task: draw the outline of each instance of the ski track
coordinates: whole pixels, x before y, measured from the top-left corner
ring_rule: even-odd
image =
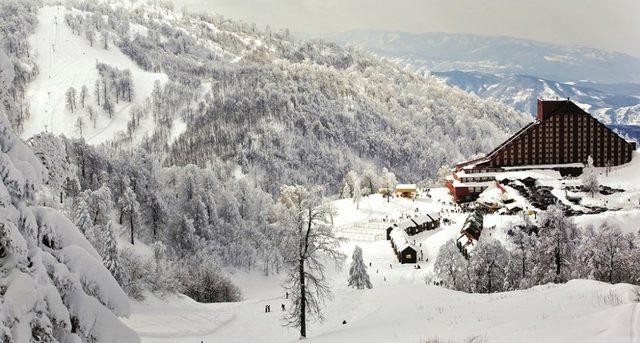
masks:
[[[629,342],[632,343],[637,343],[638,341],[638,336],[637,331],[640,324],[639,320],[640,308],[640,303],[635,303],[633,306],[632,313],[630,317],[630,323]]]

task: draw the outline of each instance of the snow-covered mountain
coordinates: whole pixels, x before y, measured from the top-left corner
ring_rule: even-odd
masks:
[[[358,30],[329,36],[344,45],[355,45],[377,53],[418,74],[431,74],[450,85],[509,106],[519,111],[535,114],[536,108],[535,101],[539,98],[570,98],[603,122],[610,125],[636,125],[640,123],[640,59],[629,55],[607,52],[595,49],[563,46],[507,37],[490,37],[467,34],[428,33],[420,34],[380,31]]]
[[[343,174],[355,166],[374,168],[390,167],[403,179],[430,180],[435,174],[432,165],[448,164],[488,149],[529,120],[525,115],[439,83],[434,78],[417,76],[375,56],[322,41],[302,41],[291,38],[287,32],[259,31],[255,26],[213,15],[183,13],[161,5],[146,6],[138,2],[112,2],[108,4],[77,1],[69,8],[44,6],[37,14],[38,23],[29,39],[41,70],[27,86],[25,100],[30,104],[30,116],[17,116],[24,139],[44,130],[70,137],[83,137],[89,144],[111,141],[118,146],[144,145],[147,150],[162,154],[168,164],[209,164],[215,158],[237,164],[242,172],[255,174],[271,193],[284,183],[321,183],[333,192]],[[332,168],[316,168],[319,163]],[[412,162],[405,156],[412,156],[418,163]]]
[[[640,313],[637,286],[615,282],[639,283],[640,252],[636,227],[640,189],[634,177],[640,169],[638,153],[628,165],[600,171],[599,178],[613,193],[584,195],[585,205],[605,212],[569,219],[560,208],[541,213],[537,222],[525,215],[488,214],[483,237],[462,253],[456,243],[471,212],[453,202],[447,188],[438,183],[412,198],[385,197],[376,191],[405,181],[428,185],[449,172],[451,163],[489,150],[532,119],[524,112],[446,84],[441,75],[422,74],[366,52],[323,41],[293,39],[287,31],[275,32],[213,14],[183,12],[166,0],[67,0],[1,0],[0,6],[0,342],[203,342],[292,341],[299,339],[297,327],[309,322],[309,339],[329,342],[556,341],[635,341]],[[425,213],[438,214],[442,225],[405,239],[421,251],[419,264],[402,264],[384,235],[388,226]],[[580,179],[566,179],[546,170],[541,182],[563,205],[580,190]],[[503,81],[499,76],[463,83],[478,94]],[[346,278],[365,276],[367,267],[374,289],[350,289]],[[358,243],[358,268],[337,268]],[[527,87],[558,90],[567,85],[531,80]],[[523,233],[536,224],[536,234]],[[524,201],[524,209],[538,208]]]
[[[471,34],[454,34],[438,32],[414,34],[414,33],[391,31],[353,30],[327,36],[340,43],[357,45],[382,55],[410,64],[415,68],[433,71],[445,71],[452,70],[475,71],[493,74],[531,75],[553,80],[575,81],[584,80],[607,83],[640,82],[640,58],[624,54],[589,48],[566,46],[501,36],[497,37],[483,36]]]
[[[636,125],[640,124],[640,92],[637,96],[628,95],[612,94],[593,88],[577,85],[573,82],[565,83],[524,75],[499,75],[476,72],[454,71],[445,71],[443,72],[433,72],[434,76],[445,80],[448,85],[457,87],[485,98],[490,98],[517,110],[535,115],[536,111],[536,102],[538,98],[552,99],[557,98],[569,98],[578,104],[605,124],[617,124]],[[595,88],[598,84],[592,84]]]

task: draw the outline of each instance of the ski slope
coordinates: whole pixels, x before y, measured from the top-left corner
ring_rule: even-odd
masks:
[[[92,48],[85,37],[74,35],[69,27],[64,22],[65,8],[61,6],[45,6],[39,10],[38,18],[39,23],[35,33],[30,38],[30,42],[36,53],[36,59],[41,72],[29,85],[26,94],[31,110],[31,118],[25,123],[22,138],[26,139],[41,132],[46,131],[71,137],[80,137],[80,133],[76,126],[76,122],[79,116],[83,116],[87,124],[82,135],[88,143],[97,144],[110,140],[117,133],[126,130],[130,117],[129,110],[138,103],[143,102],[151,93],[155,81],[166,82],[167,76],[163,74],[145,72],[111,43],[107,51],[102,48],[99,34]],[[105,63],[120,69],[127,69],[131,70],[134,87],[134,97],[131,103],[121,102],[117,107],[112,119],[96,104],[94,97],[94,85],[99,76],[96,66],[97,62]],[[89,103],[99,114],[95,129],[91,123],[86,112],[80,106],[74,115],[65,108],[65,94],[69,87],[74,87],[79,94],[83,85],[87,86],[89,91]],[[140,130],[136,134],[137,139],[153,129],[153,123],[142,123]]]
[[[329,269],[335,299],[327,302],[324,311],[326,321],[309,323],[308,342],[321,342],[455,342],[640,342],[640,294],[635,286],[624,284],[611,285],[591,280],[573,280],[565,284],[550,284],[517,291],[489,294],[468,294],[426,284],[425,277],[431,272],[438,248],[450,239],[458,236],[466,214],[455,212],[445,188],[430,189],[430,197],[422,196],[415,200],[395,198],[388,202],[378,194],[365,197],[357,204],[351,199],[336,200],[333,204],[337,211],[333,221],[337,228],[372,222],[384,218],[397,220],[408,214],[437,211],[450,220],[438,229],[421,233],[413,237],[424,250],[428,261],[419,262],[421,268],[416,270],[412,264],[400,265],[387,241],[348,241],[341,246],[343,253],[350,257],[356,243],[363,249],[363,257],[374,287],[370,290],[355,290],[347,287],[349,259],[348,257],[342,270]],[[234,272],[232,279],[242,290],[246,300],[238,303],[200,304],[184,296],[172,296],[164,300],[151,295],[143,302],[134,302],[132,316],[124,321],[148,343],[181,342],[294,342],[298,340],[298,331],[284,326],[279,304],[291,305],[281,292],[282,275],[267,277],[258,273]],[[640,214],[637,205],[640,189],[635,177],[640,171],[640,156],[635,152],[633,162],[615,168],[606,176],[602,167],[598,169],[600,183],[607,185],[624,187],[626,192],[607,196],[597,195],[593,200],[618,209],[594,215],[574,217],[579,226],[596,225],[605,221],[618,225],[624,230],[635,230]],[[494,216],[486,217],[488,227],[484,233],[506,242],[506,236],[502,230],[519,216]],[[271,304],[272,313],[263,313],[266,304]],[[578,179],[565,182],[579,183]]]
[[[308,342],[420,342],[435,338],[448,342],[466,342],[472,338],[486,342],[640,342],[638,331],[640,327],[640,304],[633,302],[637,297],[631,285],[624,284],[614,285],[585,280],[575,280],[566,284],[538,286],[528,290],[491,294],[469,294],[426,285],[422,279],[425,272],[397,264],[386,242],[363,244],[365,262],[372,260],[374,265],[369,269],[374,287],[370,290],[355,290],[347,287],[348,263],[342,271],[331,271],[335,298],[326,304],[324,323],[312,322],[309,326]],[[132,303],[132,316],[123,322],[138,332],[144,343],[191,342],[294,342],[298,340],[298,332],[292,328],[284,327],[280,305],[291,306],[278,289],[281,278],[252,275],[239,285],[251,288],[246,300],[238,303],[200,304],[184,296],[172,296],[162,299],[149,295],[145,301]],[[272,313],[264,313],[265,304],[271,304]],[[344,246],[345,253],[351,253],[353,245]]]

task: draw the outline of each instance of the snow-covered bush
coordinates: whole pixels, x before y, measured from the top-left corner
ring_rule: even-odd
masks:
[[[599,183],[594,165],[593,164],[593,159],[590,155],[588,158],[586,167],[584,168],[582,176],[581,175],[583,189],[588,192],[593,196],[599,189]]]
[[[242,297],[240,289],[236,286],[227,278],[214,260],[203,254],[194,258],[198,262],[190,262],[184,265],[189,268],[181,268],[180,277],[183,293],[197,301],[207,303],[240,301]]]
[[[135,299],[140,300],[144,299],[145,292],[150,291],[161,296],[181,291],[182,287],[178,278],[178,270],[174,263],[166,259],[164,246],[159,243],[152,244],[154,256],[143,256],[136,252],[133,248],[129,247],[122,250],[118,258],[121,283],[122,287],[129,296]]]

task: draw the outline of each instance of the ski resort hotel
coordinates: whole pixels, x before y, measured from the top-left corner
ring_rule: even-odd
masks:
[[[569,100],[538,100],[536,120],[527,125],[485,156],[457,164],[452,174],[446,178],[446,185],[457,202],[473,201],[490,185],[495,183],[495,174],[500,172],[536,169],[551,169],[559,171],[561,175],[580,175],[589,156],[592,156],[595,167],[616,166],[629,162],[636,147],[636,143],[627,141]]]

